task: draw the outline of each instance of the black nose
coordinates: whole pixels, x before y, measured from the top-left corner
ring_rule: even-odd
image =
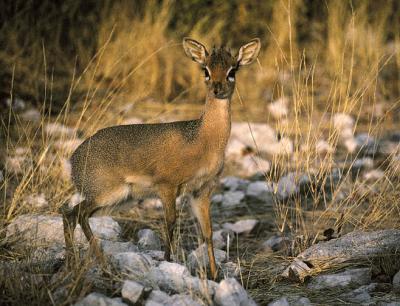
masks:
[[[214,83],[214,93],[215,95],[219,94],[222,90],[222,83],[218,82],[216,83]]]

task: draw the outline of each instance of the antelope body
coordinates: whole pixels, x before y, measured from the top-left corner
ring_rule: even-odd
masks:
[[[235,57],[223,48],[214,48],[210,55],[202,44],[186,37],[183,41],[185,53],[202,67],[205,73],[205,80],[208,90],[204,111],[200,119],[157,124],[139,124],[114,126],[100,130],[80,145],[71,157],[72,179],[77,189],[86,199],[72,209],[62,209],[67,255],[67,259],[71,257],[73,246],[73,232],[78,222],[92,247],[99,252],[99,248],[90,228],[88,218],[98,209],[116,204],[130,197],[140,199],[150,196],[160,197],[164,208],[166,228],[166,240],[165,259],[170,260],[173,233],[176,217],[175,200],[182,193],[190,195],[191,209],[199,223],[203,237],[207,245],[211,274],[216,277],[216,269],[212,239],[212,226],[210,216],[210,196],[216,181],[223,168],[225,148],[230,134],[231,123],[230,102],[235,84],[235,73],[240,66],[250,64],[258,55],[260,47],[260,39],[255,39],[240,48],[239,54]]]

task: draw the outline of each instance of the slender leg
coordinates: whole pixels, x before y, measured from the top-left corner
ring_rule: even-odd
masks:
[[[202,232],[203,238],[206,242],[210,266],[211,275],[214,280],[217,276],[217,272],[215,260],[213,247],[212,232],[212,226],[210,212],[210,206],[209,193],[201,194],[198,198],[194,198],[191,202],[191,207],[192,211],[196,217],[200,226]]]
[[[170,187],[165,187],[160,190],[160,197],[163,204],[164,210],[165,224],[166,230],[165,247],[166,245],[164,257],[166,261],[171,261],[171,250],[173,247],[173,237],[176,220],[176,203],[175,205],[177,190],[176,192],[176,188]]]
[[[90,245],[90,255],[94,254],[100,263],[105,263],[104,257],[98,242],[97,238],[94,236],[89,223],[89,218],[95,210],[93,208],[94,205],[89,202],[85,201],[74,207],[76,215],[78,216],[78,222],[80,225],[84,234]],[[85,202],[86,204],[80,205]]]
[[[65,241],[66,249],[66,259],[67,265],[71,265],[73,261],[75,258],[74,246],[73,242],[74,236],[74,232],[77,222],[77,216],[74,215],[74,213],[73,209],[69,209],[67,204],[64,204],[60,211],[62,213],[63,217],[63,224]]]

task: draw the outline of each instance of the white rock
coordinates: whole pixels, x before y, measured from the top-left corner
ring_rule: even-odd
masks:
[[[36,247],[33,251],[31,255],[31,258],[33,262],[49,262],[53,261],[54,262],[60,261],[65,259],[65,251],[64,247],[60,244],[52,244],[54,245],[49,245]]]
[[[364,285],[370,283],[371,279],[371,272],[369,268],[359,268],[357,269],[350,269],[340,273],[332,274],[319,275],[312,279],[312,281],[308,284],[308,288],[314,290],[319,290],[329,288],[345,287],[351,285]]]
[[[194,271],[200,267],[209,267],[209,260],[208,256],[207,247],[205,243],[204,243],[190,253],[188,257],[188,266],[190,267],[191,271]],[[216,264],[219,265],[227,260],[227,254],[225,251],[218,249],[214,248],[214,253]]]
[[[381,179],[385,176],[385,172],[379,169],[373,169],[373,170],[366,172],[363,177],[366,181],[376,181]]]
[[[164,251],[154,250],[146,250],[148,251],[144,251],[144,255],[145,254],[149,256],[154,260],[159,261],[163,261],[165,257],[165,253]]]
[[[57,136],[59,137],[64,136],[74,137],[76,133],[76,129],[71,128],[65,125],[58,123],[48,123],[47,125],[46,123],[45,129],[46,133],[52,136]]]
[[[213,295],[217,286],[215,282],[207,280],[200,279],[197,277],[192,277],[186,267],[176,263],[162,261],[158,267],[152,267],[150,271],[147,276],[150,281],[155,284],[161,289],[168,292],[185,293],[190,292],[204,296],[209,296]]]
[[[230,139],[228,142],[225,152],[226,157],[232,159],[237,159],[241,157],[246,150],[247,146],[242,142],[239,140],[234,138],[230,138]]]
[[[246,219],[244,220],[240,220],[232,224],[233,223],[224,223],[223,226],[224,229],[230,230],[236,233],[237,234],[246,234],[250,233],[258,222],[258,220],[252,219]]]
[[[288,110],[288,99],[284,97],[282,97],[273,102],[268,105],[268,110],[275,119],[280,119],[287,116],[289,111]]]
[[[288,278],[294,281],[299,282],[303,282],[306,276],[307,277],[310,273],[311,269],[307,264],[300,260],[296,258],[295,258],[293,262],[290,264],[288,268],[286,268],[282,274],[283,277]]]
[[[378,151],[378,147],[379,147],[378,143],[375,138],[370,135],[367,133],[360,133],[362,134],[358,134],[355,138],[355,140],[357,144],[357,149],[358,149],[362,152],[368,155],[375,155]]]
[[[354,153],[357,148],[357,143],[355,139],[351,137],[346,139],[345,138],[344,145],[349,153]]]
[[[368,157],[363,157],[365,158],[360,158],[355,160],[352,165],[352,168],[359,169],[369,169],[373,168],[374,164],[374,163],[373,159]]]
[[[119,240],[121,231],[121,228],[119,224],[110,217],[108,216],[98,216],[100,217],[95,217],[89,218],[89,223],[94,235],[99,238],[101,239],[110,240]]]
[[[249,129],[249,124],[246,122],[233,122],[231,128],[231,139],[236,139],[243,143],[246,147],[255,148],[255,144],[256,142],[260,151],[264,151],[268,144],[272,143],[277,141],[275,132],[273,128],[266,124],[256,123],[251,123]]]
[[[119,253],[130,252],[138,252],[139,250],[137,246],[131,242],[123,242],[108,240],[100,240],[100,245],[103,251],[106,255],[110,255],[114,254],[115,255]]]
[[[228,278],[220,282],[218,286],[214,297],[214,301],[216,305],[223,306],[255,306],[256,304],[247,294],[243,287],[238,283],[236,279],[232,278]]]
[[[163,208],[163,206],[162,201],[158,198],[146,198],[148,199],[144,199],[141,205],[143,208],[148,209],[152,209],[159,210]]]
[[[223,229],[219,229],[221,230],[214,231],[213,234],[213,244],[215,248],[219,249],[223,249],[227,247],[227,243],[228,237],[229,235],[229,240],[231,245],[235,237],[234,232],[229,230]]]
[[[155,264],[153,260],[147,255],[139,253],[133,252],[122,252],[111,256],[111,259],[117,269],[124,273],[128,275],[130,279],[134,279],[137,280],[143,278],[150,270]]]
[[[55,244],[64,244],[64,235],[62,218],[58,216],[42,215],[28,215],[21,215],[8,225],[6,234],[8,238],[16,238],[17,236],[21,244],[25,242],[34,243],[38,243],[48,245]],[[103,217],[93,217],[89,219],[89,223],[95,236],[101,239],[114,240],[118,240],[121,230],[119,224],[110,217],[105,216]],[[88,243],[83,233],[78,225],[75,231],[75,241],[79,243]]]
[[[228,191],[224,193],[222,197],[222,205],[223,207],[232,208],[241,204],[241,202],[245,197],[245,196],[244,192],[240,191]]]
[[[171,306],[200,306],[205,305],[202,303],[200,304],[199,302],[193,299],[190,295],[186,294],[177,294],[172,296],[171,297]]]
[[[233,262],[225,262],[227,263],[222,263],[221,266],[224,277],[225,278],[235,277],[239,277],[241,273],[240,274],[241,270],[240,267],[237,263]]]
[[[212,204],[221,204],[223,200],[223,194],[216,194],[212,196],[211,199]]]
[[[280,251],[286,248],[290,245],[290,239],[287,237],[283,237],[279,235],[274,235],[264,242],[262,244],[264,251],[271,252],[275,252]]]
[[[291,197],[298,193],[300,190],[298,185],[296,182],[296,174],[294,173],[290,173],[280,178],[277,184],[277,195],[283,200]]]
[[[36,122],[40,121],[41,115],[41,113],[36,109],[28,109],[20,115],[23,120],[27,121]]]
[[[399,271],[394,275],[393,280],[393,290],[396,292],[400,293],[400,271]]]
[[[377,287],[377,283],[370,283],[372,284],[365,285],[346,293],[340,295],[340,298],[348,302],[359,304],[363,304],[371,302],[371,297],[370,293],[374,291],[375,291],[376,287]]]
[[[310,306],[312,305],[310,300],[306,297],[301,297],[295,300],[291,303],[291,306]]]
[[[283,297],[279,299],[269,303],[268,306],[290,306],[290,305],[286,297]]]
[[[150,294],[144,305],[147,306],[167,306],[171,305],[172,301],[171,297],[167,294],[166,293],[159,290],[153,290]]]
[[[19,98],[14,98],[12,99],[8,98],[5,100],[8,107],[12,106],[13,111],[18,112],[24,110],[26,107],[26,102],[23,100]]]
[[[326,154],[330,154],[334,152],[334,148],[326,141],[324,140],[319,140],[316,144],[316,151],[317,153],[322,155]]]
[[[350,139],[354,141],[355,143],[354,132],[354,128],[352,127],[347,127],[349,128],[345,128],[339,132],[340,140],[344,141],[346,140],[350,140]]]
[[[247,189],[246,191],[246,195],[248,198],[270,204],[274,203],[273,202],[273,196],[274,190],[272,184],[262,181],[256,181],[258,182],[253,182],[249,184]]]
[[[141,297],[144,291],[144,286],[136,282],[129,280],[125,280],[122,287],[121,294],[123,298],[134,304],[138,302],[138,301]]]
[[[88,295],[83,299],[75,304],[75,306],[123,306],[128,305],[124,303],[119,299],[120,298],[116,299],[109,298],[102,294],[98,293],[91,293]]]
[[[239,190],[242,191],[246,190],[247,187],[250,182],[249,181],[238,177],[232,176],[229,176],[222,178],[220,181],[222,188],[224,188],[226,190],[235,191]]]
[[[339,131],[341,131],[347,128],[353,128],[354,124],[354,120],[350,115],[343,113],[338,113],[334,115],[333,120],[334,124],[334,128],[338,130]]]
[[[282,137],[279,141],[268,144],[268,148],[267,146],[264,151],[272,155],[288,155],[292,154],[294,150],[293,143],[291,139],[287,137]]]
[[[31,207],[34,208],[39,209],[43,208],[48,207],[49,204],[47,200],[46,201],[46,196],[42,193],[34,195],[29,195],[25,198],[25,202]]]
[[[270,171],[270,162],[267,160],[261,158],[253,154],[249,154],[236,161],[241,168],[241,170],[239,170],[239,174],[245,176],[250,176],[254,174],[259,172],[262,173],[266,173]]]
[[[161,242],[159,237],[153,230],[149,229],[143,229],[139,230],[138,235],[139,240],[138,241],[138,245],[141,250],[160,250],[161,248]]]
[[[5,169],[9,172],[16,174],[19,174],[24,173],[24,168],[29,167],[30,163],[26,156],[18,155],[14,156],[7,156],[5,162]]]

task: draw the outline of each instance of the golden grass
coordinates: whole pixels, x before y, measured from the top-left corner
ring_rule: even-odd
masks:
[[[50,68],[54,64],[50,58],[61,50],[51,50],[33,33],[29,40],[30,46],[21,45],[19,27],[30,33],[22,21],[13,28],[6,26],[1,31],[8,31],[11,45],[0,53],[2,61],[15,67],[11,95],[23,91],[38,95],[37,81],[42,80],[46,92],[44,100],[39,102],[41,114],[40,123],[27,124],[10,110],[2,119],[6,152],[10,157],[19,148],[24,148],[22,167],[20,173],[5,172],[5,178],[1,185],[0,236],[4,236],[6,225],[19,215],[35,211],[23,201],[27,195],[45,192],[50,206],[37,212],[54,214],[61,204],[68,200],[74,191],[69,181],[63,175],[63,161],[72,153],[66,148],[57,149],[55,144],[75,138],[79,129],[85,137],[102,127],[119,123],[133,115],[149,121],[156,121],[172,118],[192,118],[200,113],[205,91],[200,70],[184,56],[180,42],[183,35],[192,36],[209,46],[220,39],[219,35],[229,21],[224,16],[210,23],[206,16],[192,27],[188,33],[172,33],[169,27],[174,4],[166,1],[159,5],[152,2],[145,6],[142,14],[136,14],[127,8],[127,3],[122,1],[106,6],[100,15],[94,53],[83,45],[76,46],[80,62],[85,64],[83,69],[77,69],[76,64],[62,59],[61,66],[69,72],[67,83]],[[393,90],[400,85],[398,72],[400,64],[399,29],[392,29],[395,38],[388,44],[387,35],[391,2],[382,5],[374,16],[370,15],[369,0],[354,7],[345,1],[327,1],[327,22],[318,26],[326,28],[326,36],[307,45],[302,45],[296,24],[302,20],[304,2],[300,0],[274,1],[272,8],[272,19],[264,21],[267,35],[263,39],[263,48],[258,63],[238,75],[238,90],[233,102],[233,116],[235,120],[246,120],[268,123],[281,133],[291,137],[295,143],[294,156],[273,156],[272,161],[277,172],[266,178],[278,177],[289,171],[316,174],[318,185],[328,181],[333,168],[352,164],[357,155],[348,154],[341,148],[339,136],[333,125],[331,114],[339,112],[350,113],[356,120],[355,130],[368,132],[378,137],[395,128],[400,101]],[[294,236],[303,235],[305,241],[313,241],[327,226],[354,229],[399,228],[399,163],[388,157],[387,161],[381,161],[384,176],[372,184],[352,183],[349,171],[339,185],[329,193],[312,190],[311,199],[313,209],[307,211],[305,198],[298,197],[290,204],[276,202],[275,213],[271,218],[278,230],[289,229]],[[272,268],[276,259],[251,257],[240,239],[234,256],[248,271],[241,278],[257,301],[264,301],[277,289],[276,272]],[[26,297],[38,304],[42,301],[51,302],[51,294],[31,283],[22,281],[15,279],[0,283],[1,290],[14,290],[7,296],[17,296],[18,292],[26,291]],[[289,101],[289,114],[287,118],[273,119],[267,111],[267,104],[278,97],[287,97]],[[68,136],[49,135],[44,127],[52,121],[74,127],[75,132]],[[66,98],[57,117],[48,113],[48,108],[57,98],[51,93],[58,88],[62,88]],[[77,275],[71,283],[71,301],[87,292],[77,268]],[[315,145],[322,137],[337,151],[322,156],[316,152]],[[179,233],[189,230],[189,241],[196,242],[199,234],[181,219]],[[185,248],[188,243],[178,234],[177,245],[180,258],[185,262]],[[368,110],[378,105],[384,108],[383,114],[378,115]],[[6,245],[1,245],[1,257],[9,259]],[[248,215],[255,216],[262,213],[253,208]],[[31,71],[31,79],[21,79],[19,75],[26,75]],[[149,219],[150,227],[159,225],[156,221]],[[22,49],[20,54],[10,55],[15,49]],[[209,27],[205,33],[202,29],[206,23]],[[308,247],[306,242],[298,251]]]

